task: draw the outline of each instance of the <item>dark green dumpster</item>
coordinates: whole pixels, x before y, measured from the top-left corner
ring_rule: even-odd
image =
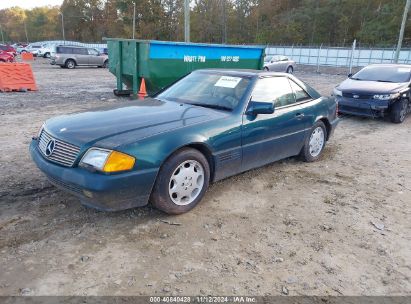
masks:
[[[190,72],[197,69],[210,68],[253,69],[261,69],[263,64],[264,52],[264,48],[251,46],[242,46],[207,44],[139,40],[125,39],[102,38],[107,41],[109,57],[109,71],[117,77],[117,89],[113,91],[117,95],[135,95],[138,93],[142,79],[144,78],[148,93],[154,93],[169,85]]]

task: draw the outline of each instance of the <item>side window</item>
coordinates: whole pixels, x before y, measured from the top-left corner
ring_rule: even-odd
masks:
[[[94,49],[88,49],[88,54],[90,55],[97,56],[98,54],[98,52]]]
[[[303,89],[293,81],[291,80],[290,79],[290,83],[293,90],[295,94],[295,96],[296,102],[300,102],[308,100],[312,99],[311,98],[305,91],[304,89]]]
[[[82,48],[72,48],[74,54],[80,55],[84,55],[85,53]]]
[[[278,107],[289,105],[295,103],[295,98],[289,82],[286,77],[266,77],[258,80],[254,88],[252,95],[252,101],[265,102],[274,102],[275,106]]]

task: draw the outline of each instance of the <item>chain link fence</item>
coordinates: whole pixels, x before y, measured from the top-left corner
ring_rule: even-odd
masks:
[[[266,51],[266,55],[284,55],[295,61],[297,64],[317,66],[318,71],[320,66],[341,67],[362,67],[370,64],[385,63],[394,63],[395,48],[351,48],[338,47],[318,46],[314,47],[300,46],[267,46]],[[411,64],[411,49],[402,49],[399,58],[398,63]]]
[[[49,41],[45,41],[33,42],[30,44],[39,45],[45,45],[43,44],[50,45],[62,45],[81,46],[91,48],[95,48],[101,51],[102,50],[107,49],[107,44],[105,43],[85,43],[76,41],[60,40],[53,40]]]

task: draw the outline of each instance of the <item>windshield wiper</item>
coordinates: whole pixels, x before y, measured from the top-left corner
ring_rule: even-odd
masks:
[[[393,83],[393,81],[385,80],[375,80],[378,82],[382,82]]]
[[[208,108],[222,110],[228,111],[232,111],[232,109],[228,107],[219,105],[211,104],[195,103],[186,103],[191,105],[198,106]]]

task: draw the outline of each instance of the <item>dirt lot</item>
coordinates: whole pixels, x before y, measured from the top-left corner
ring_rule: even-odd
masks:
[[[53,187],[31,161],[28,151],[31,136],[36,134],[43,121],[50,117],[123,101],[111,95],[116,79],[105,69],[85,68],[69,70],[51,66],[43,59],[32,64],[40,91],[33,93],[14,93],[0,94],[0,168],[2,173],[0,177],[0,295],[148,295],[163,294],[186,295],[233,295],[277,295],[287,292],[291,295],[411,295],[411,116],[400,126],[387,121],[344,117],[330,142],[321,161],[307,164],[293,158],[216,183],[211,187],[202,203],[190,213],[179,216],[168,216],[149,207],[114,213],[100,212],[81,206],[76,198]],[[326,95],[344,76],[319,74],[306,71],[295,74]]]

